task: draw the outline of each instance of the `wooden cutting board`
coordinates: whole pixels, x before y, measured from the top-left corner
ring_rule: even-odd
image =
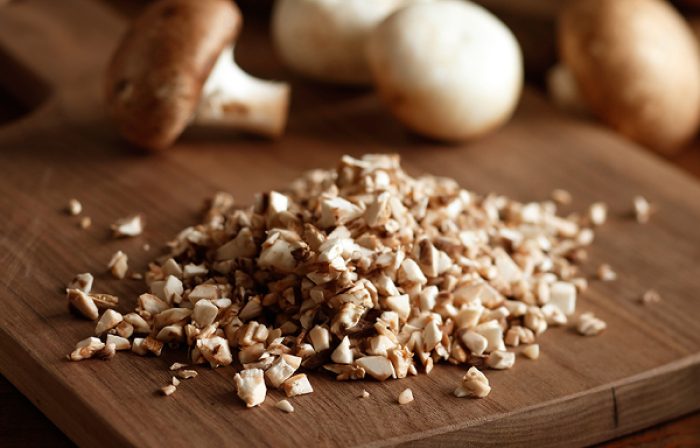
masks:
[[[0,130],[0,371],[79,445],[137,446],[196,445],[267,446],[502,445],[584,445],[606,440],[700,408],[700,185],[657,158],[597,127],[561,116],[530,90],[526,92],[514,119],[498,133],[463,146],[443,146],[408,135],[392,119],[368,90],[333,88],[307,83],[290,76],[274,61],[263,26],[248,25],[237,56],[243,67],[264,77],[293,79],[293,107],[287,135],[276,143],[220,132],[190,130],[171,151],[149,156],[129,148],[117,136],[101,112],[100,75],[126,21],[103,3],[85,0],[25,0],[0,9],[0,81],[36,107],[32,113]],[[196,222],[200,203],[217,190],[231,191],[242,204],[250,201],[254,192],[281,186],[309,168],[333,166],[343,153],[399,152],[408,172],[446,175],[479,192],[499,192],[525,201],[545,198],[555,188],[566,188],[575,195],[574,210],[600,199],[610,204],[610,223],[598,232],[587,270],[591,274],[600,262],[612,263],[620,279],[611,283],[593,282],[579,301],[579,311],[593,311],[608,323],[609,329],[599,337],[585,338],[568,329],[549,330],[541,339],[542,355],[538,362],[519,358],[512,371],[487,372],[494,391],[484,400],[456,399],[450,394],[465,368],[440,365],[433,373],[400,381],[337,383],[324,374],[312,374],[313,394],[293,399],[296,413],[285,414],[271,406],[282,396],[274,390],[261,408],[246,411],[234,394],[231,369],[200,369],[200,377],[183,383],[173,397],[160,397],[155,391],[169,381],[168,364],[185,358],[181,352],[154,359],[120,354],[111,361],[68,362],[64,358],[76,341],[91,334],[95,325],[68,314],[62,289],[75,273],[89,271],[96,274],[96,289],[121,296],[121,311],[131,310],[143,285],[134,280],[112,281],[104,271],[111,254],[120,248],[129,254],[132,269],[143,269],[168,239],[185,226]],[[135,212],[144,212],[149,222],[144,236],[128,240],[111,240],[107,226],[116,219]],[[632,197],[642,193],[660,208],[649,224],[639,225],[630,216]],[[86,231],[62,211],[69,197],[78,197],[94,224]],[[642,307],[638,297],[652,287],[664,296],[660,304]],[[397,394],[409,386],[417,399],[407,407],[396,405]],[[368,400],[356,399],[364,387],[372,394]]]

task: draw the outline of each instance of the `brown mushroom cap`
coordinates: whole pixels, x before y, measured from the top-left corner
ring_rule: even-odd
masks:
[[[133,23],[117,49],[107,70],[106,89],[106,99],[109,110],[123,136],[136,145],[150,149],[162,149],[173,143],[191,120],[199,100],[202,87],[223,49],[234,41],[243,25],[239,8],[231,0],[162,0],[150,4]]]
[[[564,10],[559,22],[559,40],[562,59],[574,75],[583,96],[591,110],[619,132],[645,145],[668,153],[695,136],[700,118],[700,60],[697,44],[689,27],[682,17],[666,2],[658,0],[577,0]]]

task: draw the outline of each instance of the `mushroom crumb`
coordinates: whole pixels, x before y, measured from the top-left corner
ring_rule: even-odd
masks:
[[[642,304],[646,305],[655,304],[661,302],[661,296],[657,291],[652,289],[647,291],[642,295],[641,300]]]
[[[160,389],[161,393],[165,396],[169,396],[176,392],[176,387],[173,383],[168,385],[164,386]]]
[[[409,388],[407,388],[400,393],[398,397],[398,402],[400,405],[404,405],[414,401],[413,391]]]
[[[607,328],[606,323],[602,320],[596,317],[595,317],[593,313],[588,312],[584,313],[580,316],[576,326],[577,331],[582,335],[587,336],[594,336],[599,334]]]
[[[172,364],[171,364],[169,368],[170,371],[173,371],[181,369],[188,366],[185,364],[176,362]]]
[[[551,196],[552,200],[561,205],[567,205],[571,203],[573,199],[571,193],[566,190],[562,189],[556,189],[552,191]]]
[[[142,214],[137,214],[117,220],[111,227],[114,237],[133,237],[142,234],[145,223]]]
[[[364,388],[359,397],[360,398],[365,399],[370,397],[370,393],[366,390]]]
[[[76,216],[80,214],[82,211],[82,204],[76,199],[75,198],[71,198],[68,202],[66,209],[68,213],[72,216]]]
[[[613,281],[617,279],[617,274],[612,268],[609,264],[602,264],[598,267],[597,274],[598,278],[602,281]]]
[[[367,155],[362,158],[342,157],[336,169],[311,171],[284,189],[259,194],[250,208],[236,205],[230,195],[219,194],[207,204],[201,224],[183,229],[168,245],[168,252],[151,263],[143,278],[148,288],[139,295],[133,312],[122,314],[114,310],[119,300],[106,294],[86,293],[88,276],[79,279],[67,291],[69,304],[96,324],[96,337],[81,342],[70,358],[108,357],[118,351],[130,351],[139,356],[157,356],[178,346],[187,349],[189,364],[175,363],[169,367],[178,380],[196,377],[195,366],[244,366],[233,378],[238,396],[251,408],[264,402],[268,386],[281,389],[288,397],[314,392],[306,373],[321,369],[333,373],[338,381],[400,379],[429,372],[440,362],[508,370],[515,362],[515,347],[522,347],[523,356],[538,357],[537,339],[550,328],[565,325],[576,310],[577,295],[584,294],[586,283],[577,266],[586,258],[573,256],[593,244],[595,225],[604,221],[584,213],[559,216],[552,201],[522,203],[494,194],[483,196],[463,188],[451,179],[428,176],[413,178],[402,170],[397,156]],[[491,391],[487,378],[477,369],[471,368],[454,395],[484,397]],[[575,324],[581,334],[594,335],[605,329],[605,322],[585,313]],[[118,251],[109,266],[117,276],[127,274],[126,255]]]
[[[79,227],[84,230],[85,230],[91,227],[92,223],[92,221],[90,217],[89,216],[85,216],[80,219],[79,223]]]
[[[459,398],[467,397],[480,398],[484,398],[490,393],[491,389],[487,377],[475,367],[471,367],[463,377],[459,386],[454,390],[454,395]]]
[[[124,279],[126,275],[128,268],[128,258],[126,254],[121,251],[117,251],[112,257],[107,266],[113,276],[118,279]]]
[[[282,399],[275,404],[275,407],[281,410],[286,413],[290,413],[294,412],[294,408],[292,404],[287,400],[286,399]]]
[[[638,223],[646,223],[648,222],[653,211],[651,204],[642,196],[636,196],[633,201],[635,217]]]

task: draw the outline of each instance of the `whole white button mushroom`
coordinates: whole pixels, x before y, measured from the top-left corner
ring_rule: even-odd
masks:
[[[700,117],[700,57],[697,43],[688,24],[672,6],[661,0],[581,0],[570,3],[563,12],[559,22],[559,44],[562,61],[571,73],[588,108],[610,126],[622,134],[646,146],[665,152],[671,152],[689,140],[696,134]]]
[[[413,4],[397,11],[375,28],[370,37],[368,47],[368,57],[375,84],[382,99],[400,121],[413,131],[439,140],[460,141],[477,137],[498,127],[510,117],[517,104],[521,92],[523,79],[522,57],[518,43],[508,28],[487,10],[470,2],[454,0]]]
[[[277,51],[285,65],[304,76],[321,81],[345,84],[370,84],[371,78],[365,55],[366,42],[369,34],[376,25],[397,9],[416,0],[277,0],[273,9],[272,22],[272,36]]]

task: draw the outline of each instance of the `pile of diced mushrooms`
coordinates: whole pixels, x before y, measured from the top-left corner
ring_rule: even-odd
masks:
[[[219,193],[210,201],[201,224],[184,229],[169,245],[169,253],[153,262],[144,277],[149,289],[138,297],[137,308],[127,315],[116,311],[117,297],[92,292],[93,276],[82,274],[66,290],[71,307],[96,322],[95,335],[78,343],[69,359],[109,358],[122,349],[143,356],[161,356],[164,350],[187,347],[191,365],[173,364],[177,377],[162,390],[167,395],[174,393],[181,379],[196,377],[195,365],[234,366],[236,392],[249,408],[264,403],[268,387],[283,389],[288,398],[314,391],[306,372],[319,369],[332,373],[339,380],[386,379],[429,373],[437,361],[470,367],[454,391],[457,397],[485,397],[490,391],[489,381],[480,369],[510,369],[519,354],[533,360],[539,356],[538,337],[550,327],[572,323],[583,336],[596,335],[605,329],[605,323],[588,312],[573,321],[577,295],[588,286],[576,265],[594,239],[593,227],[605,221],[606,210],[603,204],[594,204],[586,214],[559,217],[555,201],[520,203],[500,195],[481,196],[462,188],[452,179],[431,176],[411,177],[402,170],[397,155],[367,155],[361,158],[343,157],[335,170],[312,170],[283,190],[259,194],[251,207],[237,206],[230,195]],[[402,392],[401,404],[414,400],[411,390]],[[294,408],[288,401],[277,406],[289,413]],[[553,196],[563,202],[568,196],[561,189]]]

